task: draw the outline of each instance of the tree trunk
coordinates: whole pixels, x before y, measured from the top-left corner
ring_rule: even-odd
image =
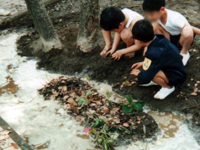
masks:
[[[40,36],[40,38],[44,48],[43,49],[44,52],[48,52],[52,49],[62,49],[62,45],[55,30],[52,22],[48,14],[43,2],[40,0],[25,0],[27,7],[30,12],[32,16],[35,27]]]
[[[99,24],[99,0],[82,0],[81,5],[80,21],[78,37],[77,42],[77,44],[81,51],[85,52],[89,52],[93,49],[95,48],[96,44],[96,37]]]

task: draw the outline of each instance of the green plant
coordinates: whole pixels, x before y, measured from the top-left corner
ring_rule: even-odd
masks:
[[[92,92],[88,92],[88,94],[87,92],[85,97],[79,97],[75,100],[77,101],[79,106],[85,106],[89,104],[89,102],[88,97],[92,95],[93,93]]]
[[[106,94],[106,95],[108,99],[112,96],[112,92],[107,91]]]
[[[125,96],[128,102],[128,105],[124,105],[123,104],[122,109],[125,114],[129,114],[130,113],[134,110],[142,111],[145,104],[145,102],[133,102],[133,99],[131,95],[127,95]]]
[[[90,77],[88,76],[86,76],[86,78],[89,82],[90,81]]]
[[[96,128],[104,125],[104,119],[100,119],[102,118],[94,120],[95,121],[91,126],[92,128]]]
[[[94,134],[96,136],[96,140],[95,140],[99,146],[101,146],[106,150],[112,150],[113,148],[112,146],[113,142],[117,140],[119,136],[120,135],[116,132],[112,132],[110,128],[105,124],[104,119],[103,119],[99,118],[101,119],[97,119],[93,120],[96,121],[92,124],[92,128],[89,133],[90,134]]]

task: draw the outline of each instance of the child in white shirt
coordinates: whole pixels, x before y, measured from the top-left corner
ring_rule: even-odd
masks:
[[[131,58],[135,56],[135,51],[140,50],[142,47],[136,44],[135,43],[134,38],[132,34],[132,29],[135,23],[138,21],[143,19],[143,16],[136,12],[129,9],[125,8],[121,10],[119,8],[113,7],[109,7],[105,9],[102,12],[100,19],[100,25],[102,29],[102,32],[106,45],[100,55],[103,57],[110,55],[116,60],[120,59],[122,55],[125,55],[125,57]],[[119,43],[121,39],[126,43],[127,47],[127,48],[116,51]],[[112,45],[111,36],[111,32],[114,32],[115,34],[114,40]]]
[[[183,57],[183,64],[186,65],[190,57],[189,51],[188,51],[194,40],[195,34],[200,35],[200,29],[197,28],[190,25],[186,18],[181,14],[175,11],[170,10],[165,8],[165,0],[144,0],[143,5],[143,9],[145,12],[149,20],[150,20],[157,23],[153,23],[154,27],[154,30],[155,34],[162,34],[168,39],[177,47],[182,50],[180,52]]]

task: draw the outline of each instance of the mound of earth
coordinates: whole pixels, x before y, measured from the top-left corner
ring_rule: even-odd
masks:
[[[74,117],[75,117],[77,121],[82,122],[83,126],[89,127],[90,134],[94,136],[96,143],[106,149],[114,145],[118,145],[121,143],[127,143],[127,138],[129,142],[133,139],[134,140],[142,140],[146,138],[152,138],[158,130],[158,125],[152,117],[145,113],[140,111],[144,104],[140,102],[133,103],[131,98],[130,100],[135,106],[133,110],[129,111],[129,109],[124,109],[127,105],[114,103],[110,101],[105,97],[101,95],[86,82],[80,79],[74,78],[62,77],[57,78],[59,79],[54,79],[47,84],[43,88],[39,90],[39,93],[43,95],[46,100],[50,99],[50,97],[55,100],[59,100],[63,104],[65,109],[69,110]]]

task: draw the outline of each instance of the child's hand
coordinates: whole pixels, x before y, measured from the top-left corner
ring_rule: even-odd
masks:
[[[122,56],[123,55],[122,50],[119,50],[113,54],[112,57],[112,58],[116,60],[120,60],[120,59]]]
[[[107,51],[105,50],[104,50],[100,53],[101,57],[106,57],[106,55]]]
[[[106,57],[107,56],[107,52],[111,49],[111,46],[105,46],[105,47],[101,53],[100,54],[102,57]]]
[[[116,50],[114,49],[112,49],[106,53],[106,56],[110,55],[111,57],[112,55]]]
[[[141,71],[138,69],[133,69],[131,73],[129,74],[136,76],[137,77]]]
[[[140,62],[133,64],[134,65],[130,68],[133,69],[137,69],[143,66],[143,62]]]

